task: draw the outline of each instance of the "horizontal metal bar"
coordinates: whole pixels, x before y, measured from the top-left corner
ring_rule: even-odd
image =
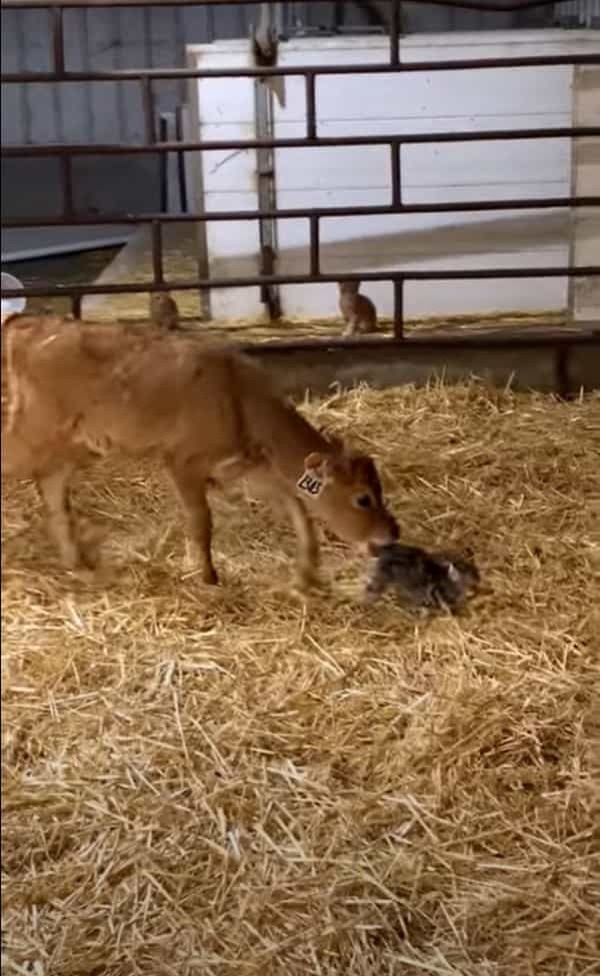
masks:
[[[290,275],[240,276],[173,280],[156,283],[152,281],[144,282],[112,284],[78,284],[43,286],[27,286],[21,289],[1,289],[2,297],[58,297],[68,295],[134,294],[169,290],[184,291],[200,288],[256,287],[262,285],[300,285],[318,283],[336,284],[341,276],[333,273]],[[529,267],[423,271],[413,270],[344,273],[344,280],[363,282],[404,280],[409,281],[439,281],[577,277],[600,277],[600,265],[575,267]]]
[[[0,75],[1,83],[29,83],[101,81],[137,81],[148,78],[165,80],[260,77],[265,76],[307,76],[370,75],[477,69],[475,70],[521,67],[542,67],[566,65],[600,65],[600,53],[572,54],[564,55],[506,57],[479,59],[456,59],[444,61],[403,61],[396,64],[385,62],[374,64],[351,64],[257,67],[200,69],[186,68],[127,69],[103,71],[68,71],[59,75],[52,72],[10,72]]]
[[[1,7],[9,9],[28,9],[51,8],[55,6],[83,8],[90,7],[157,6],[218,6],[228,4],[247,5],[255,0],[2,0]],[[485,0],[412,0],[416,3],[487,12],[512,12],[544,7],[554,7],[556,0],[512,0],[512,2],[485,2]]]
[[[525,198],[479,201],[459,201],[371,206],[356,206],[321,208],[291,208],[233,211],[212,211],[177,213],[144,213],[88,214],[64,216],[14,217],[2,218],[1,223],[2,228],[31,228],[61,226],[140,225],[156,223],[235,222],[269,219],[299,219],[377,216],[400,214],[457,213],[472,212],[496,212],[520,210],[565,209],[600,207],[600,196]]]
[[[246,140],[213,140],[202,142],[163,142],[150,145],[144,144],[69,144],[59,143],[35,145],[3,145],[0,154],[2,158],[32,158],[37,157],[129,155],[182,152],[219,151],[294,148],[316,148],[405,145],[561,138],[600,137],[600,126],[576,126],[571,127],[553,127],[530,129],[514,129],[475,131],[412,133],[390,135],[319,137],[313,139],[296,137]]]

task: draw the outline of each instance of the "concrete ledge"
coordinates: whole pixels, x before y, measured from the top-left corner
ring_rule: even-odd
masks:
[[[570,348],[568,360],[568,376],[571,392],[576,392],[580,389],[591,390],[600,388],[600,345],[593,346],[574,346]]]
[[[279,374],[285,392],[296,395],[309,391],[322,393],[335,383],[350,387],[362,382],[381,388],[406,384],[424,385],[433,378],[442,376],[451,383],[464,380],[475,375],[495,385],[504,386],[509,382],[514,389],[532,389],[567,396],[600,388],[600,329],[597,334],[562,333],[558,336],[533,336],[528,338],[486,337],[408,339],[403,342],[367,340],[344,343],[252,343],[243,350]]]

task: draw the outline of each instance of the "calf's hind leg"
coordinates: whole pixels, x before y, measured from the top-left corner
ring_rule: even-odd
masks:
[[[68,570],[76,570],[90,568],[80,543],[77,538],[74,520],[71,510],[68,483],[73,471],[73,465],[65,464],[60,467],[36,477],[37,488],[46,508],[48,530],[58,549],[62,563]]]
[[[218,577],[212,561],[211,545],[212,537],[212,517],[207,497],[208,480],[204,472],[198,470],[195,464],[190,462],[180,465],[171,465],[170,469],[188,519],[188,538],[191,545],[191,553],[194,565],[200,569],[204,583],[214,585],[218,583]]]

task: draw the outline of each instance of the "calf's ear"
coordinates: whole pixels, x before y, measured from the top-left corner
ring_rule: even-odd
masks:
[[[306,457],[304,462],[305,470],[324,481],[328,473],[330,465],[327,457],[317,452],[313,452]]]

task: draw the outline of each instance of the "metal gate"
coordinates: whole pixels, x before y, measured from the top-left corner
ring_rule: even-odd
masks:
[[[418,62],[402,62],[399,47],[403,4],[395,0],[387,4],[364,3],[359,6],[388,20],[389,63],[360,65],[328,64],[280,68],[274,60],[258,59],[256,66],[240,69],[197,70],[187,67],[93,70],[72,69],[65,59],[65,12],[71,8],[126,7],[207,7],[210,0],[2,0],[3,9],[49,10],[52,28],[52,63],[49,70],[6,72],[1,79],[3,85],[106,82],[137,83],[141,94],[146,139],[134,145],[53,143],[40,145],[6,145],[1,149],[4,160],[54,158],[60,166],[63,204],[61,213],[52,216],[14,217],[3,219],[3,227],[19,228],[104,225],[146,225],[151,227],[153,275],[152,283],[135,283],[38,286],[25,288],[25,296],[38,297],[70,296],[74,315],[79,316],[84,294],[146,293],[174,288],[178,290],[260,286],[264,293],[275,285],[338,281],[339,274],[322,273],[320,257],[320,220],[324,217],[353,217],[385,214],[463,212],[600,207],[600,196],[580,196],[508,199],[451,203],[407,203],[403,200],[400,152],[403,146],[419,143],[464,143],[485,140],[549,139],[600,136],[600,126],[587,126],[398,134],[378,136],[321,137],[317,132],[316,79],[328,75],[360,74],[367,81],[374,74],[469,69],[483,73],[490,68],[560,65],[600,65],[600,54],[584,54]],[[267,193],[257,210],[237,212],[169,213],[164,211],[82,214],[75,205],[73,182],[74,161],[92,157],[153,156],[164,161],[166,155],[218,150],[255,150],[264,156],[277,148],[384,145],[389,149],[391,169],[391,200],[386,205],[325,208],[284,209],[270,206]],[[281,75],[303,77],[306,95],[306,131],[303,137],[273,139],[263,136],[253,139],[203,142],[170,140],[156,127],[155,86],[158,81],[184,81],[191,78],[276,77]],[[282,277],[263,264],[261,277],[193,278],[171,284],[164,279],[162,229],[169,222],[243,221],[248,220],[268,222],[278,218],[307,218],[310,229],[310,264],[308,273]],[[600,264],[585,267],[557,266],[451,270],[362,272],[345,274],[346,279],[366,281],[392,281],[394,290],[394,333],[389,342],[404,340],[404,288],[406,281],[434,281],[555,277],[600,277]],[[426,0],[429,6],[487,14],[553,10],[555,5],[547,0],[523,0],[511,3],[474,0]],[[288,4],[288,21],[297,7],[308,8],[308,4]],[[585,0],[585,10],[593,13],[597,0]],[[342,4],[333,4],[333,10],[340,21]],[[14,297],[17,291],[5,289],[2,296]],[[224,7],[220,0],[212,0],[212,7]],[[235,8],[241,8],[247,0],[236,0]]]

